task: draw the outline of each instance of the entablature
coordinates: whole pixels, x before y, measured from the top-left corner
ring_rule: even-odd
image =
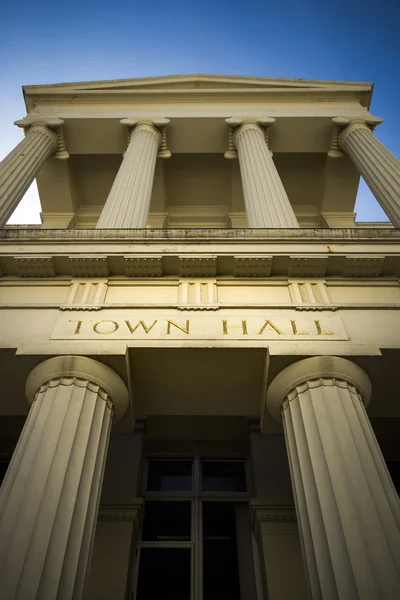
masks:
[[[230,276],[239,277],[333,277],[354,278],[398,277],[400,273],[400,231],[395,229],[337,230],[223,230],[51,230],[11,228],[0,230],[0,268],[4,276],[43,277],[69,276],[74,277],[159,277],[163,276],[202,277]]]

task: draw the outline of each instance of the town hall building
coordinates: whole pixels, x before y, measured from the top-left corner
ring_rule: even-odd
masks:
[[[392,600],[400,599],[400,403],[398,399],[400,354],[400,163],[378,139],[381,119],[370,113],[371,83],[201,75],[25,86],[26,116],[15,122],[25,136],[0,165],[0,469],[0,597],[6,600]],[[35,178],[41,201],[41,226],[7,226],[7,221]],[[390,220],[384,223],[357,223],[354,206],[361,175]]]

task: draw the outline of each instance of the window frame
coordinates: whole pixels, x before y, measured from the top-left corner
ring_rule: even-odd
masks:
[[[202,503],[208,501],[216,501],[248,504],[251,496],[251,477],[249,456],[242,453],[217,453],[210,454],[201,452],[176,454],[157,453],[153,452],[146,457],[142,475],[141,489],[144,500],[175,501],[187,500],[191,502],[191,541],[141,541],[141,535],[137,543],[135,554],[135,564],[132,582],[132,591],[131,596],[132,600],[136,600],[141,550],[145,548],[191,548],[190,600],[203,600],[203,561],[202,540],[203,530]],[[183,461],[188,460],[192,461],[192,491],[146,491],[150,460],[164,461]],[[216,492],[202,491],[202,477],[201,464],[203,460],[219,462],[240,462],[244,463],[245,477],[247,490],[243,492]]]

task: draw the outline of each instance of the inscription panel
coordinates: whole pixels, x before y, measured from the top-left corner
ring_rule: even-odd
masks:
[[[84,312],[71,314],[60,314],[50,337],[55,340],[66,339],[117,339],[121,340],[144,339],[187,339],[220,340],[234,339],[253,340],[349,340],[342,321],[338,316],[330,314],[302,315],[292,310],[282,311],[266,310],[238,312],[234,314],[219,310],[218,316],[211,314],[191,315],[189,319],[179,311],[133,310],[110,310],[103,311],[97,318]]]

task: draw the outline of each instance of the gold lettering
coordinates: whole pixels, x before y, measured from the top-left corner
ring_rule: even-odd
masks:
[[[129,320],[124,320],[127,325],[132,335],[136,331],[140,325],[144,330],[147,335],[158,321],[156,319],[148,328],[146,325],[143,320],[139,320],[137,324],[133,327],[132,326]]]
[[[316,327],[318,336],[319,335],[334,335],[334,332],[326,332],[322,331],[321,325],[319,320],[314,320]]]
[[[246,320],[242,320],[242,325],[228,325],[228,321],[223,319],[222,323],[223,327],[223,334],[225,335],[229,335],[228,328],[235,328],[242,329],[243,336],[244,335],[248,335],[247,325],[247,321]]]
[[[269,320],[266,320],[264,324],[260,330],[257,335],[261,335],[263,333],[265,329],[269,328],[271,328],[267,330],[273,330],[280,335],[283,335],[283,332]]]
[[[79,334],[81,329],[82,323],[85,322],[92,322],[92,320],[69,320],[69,322],[76,323],[77,323],[74,333],[75,334]]]
[[[167,320],[167,334],[170,334],[171,325],[173,325],[173,326],[187,334],[189,334],[189,328],[190,320],[186,320],[186,328],[185,328],[170,320]]]
[[[297,330],[297,326],[295,320],[290,320],[294,336],[295,335],[309,335],[309,332],[302,332]]]
[[[93,331],[98,334],[105,335],[111,334],[118,330],[119,326],[119,325],[116,321],[110,320],[103,320],[96,322],[93,326]],[[113,324],[113,329],[110,331],[99,331],[98,328],[101,323],[109,323]]]

